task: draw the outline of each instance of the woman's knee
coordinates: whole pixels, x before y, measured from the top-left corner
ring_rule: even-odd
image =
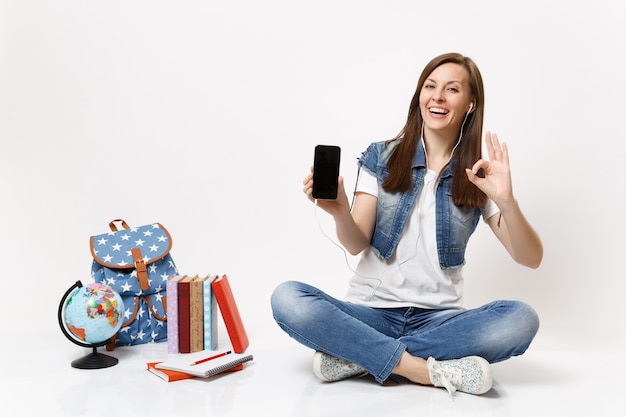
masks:
[[[512,302],[514,307],[513,312],[513,318],[517,331],[523,334],[527,338],[532,340],[538,331],[539,330],[540,322],[537,312],[529,305],[520,301],[516,301]]]
[[[288,281],[280,284],[274,289],[270,298],[270,304],[275,315],[279,312],[286,308],[284,307],[290,304],[294,301],[292,301],[295,297],[294,285],[292,281]]]
[[[286,322],[296,320],[300,313],[307,308],[303,298],[308,293],[307,289],[308,285],[295,281],[287,281],[278,285],[274,290],[270,299],[270,303],[275,320],[279,322]]]
[[[537,333],[539,328],[539,317],[535,310],[529,305],[525,303],[517,301],[505,301],[500,304],[504,308],[502,320],[498,321],[493,330],[487,337],[489,340],[487,344],[491,362],[496,362],[515,356],[523,354],[527,349]]]

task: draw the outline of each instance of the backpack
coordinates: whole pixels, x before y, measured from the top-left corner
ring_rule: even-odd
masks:
[[[123,219],[116,219],[109,223],[110,232],[90,237],[90,250],[93,258],[91,270],[91,275],[95,282],[106,284],[119,293],[124,303],[124,313],[122,326],[115,336],[107,343],[106,349],[110,351],[116,346],[128,346],[156,342],[167,341],[167,312],[166,282],[169,277],[178,273],[170,252],[173,243],[169,232],[159,222],[137,227],[130,227]],[[122,224],[119,229],[116,223]]]

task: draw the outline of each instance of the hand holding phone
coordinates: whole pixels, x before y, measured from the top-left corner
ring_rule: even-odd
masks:
[[[313,185],[312,196],[316,199],[324,199],[333,200],[337,198],[338,190],[338,182],[340,162],[340,147],[329,145],[317,145],[315,148],[314,158],[313,179]]]

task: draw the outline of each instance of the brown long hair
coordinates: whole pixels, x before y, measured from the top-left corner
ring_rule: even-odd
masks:
[[[475,63],[469,58],[457,53],[447,53],[434,58],[425,67],[419,79],[418,84],[410,105],[406,124],[400,133],[390,141],[400,140],[398,146],[393,150],[387,165],[389,175],[382,185],[384,190],[388,192],[402,192],[410,190],[412,186],[412,161],[422,134],[423,118],[420,109],[420,95],[423,85],[430,74],[439,66],[448,63],[454,63],[460,65],[466,69],[469,75],[469,85],[475,108],[469,114],[463,129],[463,136],[453,156],[457,160],[453,178],[451,191],[454,204],[458,206],[481,207],[486,203],[487,196],[469,181],[465,172],[465,168],[471,168],[475,162],[482,157],[481,141],[484,112],[484,88],[481,74]]]

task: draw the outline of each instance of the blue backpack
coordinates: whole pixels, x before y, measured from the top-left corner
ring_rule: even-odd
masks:
[[[115,346],[128,346],[156,342],[167,341],[166,292],[166,282],[169,277],[178,273],[170,252],[172,245],[172,240],[168,231],[159,222],[138,227],[130,227],[122,218],[109,222],[110,232],[90,237],[90,248],[93,259],[91,273],[94,281],[108,285],[119,293],[124,303],[124,314],[122,327],[106,346],[107,351],[113,350]],[[120,230],[116,223],[122,224]]]

